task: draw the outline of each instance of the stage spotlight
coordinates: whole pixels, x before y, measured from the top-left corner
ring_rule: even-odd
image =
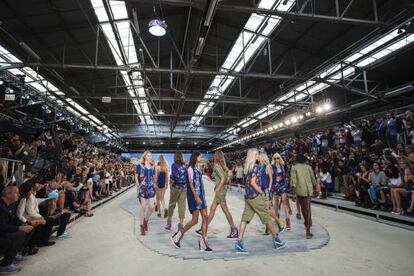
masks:
[[[317,108],[316,106],[315,112],[319,114],[322,113],[323,110],[322,107],[318,106]]]
[[[332,107],[330,103],[328,102],[326,102],[323,106],[323,110],[326,111],[332,110],[331,109]]]
[[[311,116],[311,112],[306,112],[305,115],[306,117],[310,117]]]

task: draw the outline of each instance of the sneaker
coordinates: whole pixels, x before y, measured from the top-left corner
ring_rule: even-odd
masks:
[[[291,223],[289,218],[286,218],[285,222],[286,220],[286,228],[287,230],[291,230]]]
[[[241,240],[237,240],[236,244],[235,245],[236,253],[241,254],[248,254],[248,251],[244,244],[245,243]]]
[[[301,215],[302,214],[298,213],[297,212],[296,217],[298,220],[301,220]]]
[[[266,227],[264,234],[266,236],[270,235],[269,234],[268,228]]]
[[[282,241],[278,236],[276,237],[274,237],[272,241],[273,243],[273,247],[276,249],[281,249],[286,247],[286,241]]]
[[[161,218],[161,213],[159,213],[158,212],[157,217]]]
[[[167,231],[171,231],[172,229],[172,225],[171,220],[167,220],[167,224],[165,228]]]
[[[59,236],[57,236],[57,239],[60,240],[71,238],[73,237],[67,232],[65,232]]]
[[[238,232],[237,228],[233,228],[235,229],[232,229],[230,233],[227,237],[227,239],[232,240],[237,239],[238,237]]]
[[[4,274],[9,273],[13,273],[18,272],[22,270],[22,267],[19,266],[15,264],[11,264],[7,266],[0,266],[0,273]]]
[[[202,237],[202,229],[198,229],[200,230],[196,230],[195,232],[197,236]]]
[[[171,240],[176,248],[179,249],[181,248],[180,241],[180,237],[179,232],[177,232],[172,236]]]
[[[199,243],[199,248],[200,252],[212,253],[211,252],[213,251],[208,245],[206,241],[202,238],[200,238]]]
[[[286,228],[283,220],[282,219],[278,219],[280,220],[277,220],[278,229],[280,234],[284,232]]]

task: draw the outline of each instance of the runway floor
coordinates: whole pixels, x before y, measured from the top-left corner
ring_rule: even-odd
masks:
[[[272,274],[287,275],[413,275],[414,271],[413,256],[414,242],[414,232],[360,218],[317,206],[312,206],[315,237],[313,241],[305,241],[301,235],[303,228],[300,222],[295,221],[292,230],[281,235],[289,242],[285,252],[273,250],[270,246],[270,238],[262,235],[264,229],[256,216],[247,230],[247,244],[251,253],[248,257],[239,258],[232,252],[234,243],[224,240],[229,228],[223,214],[219,208],[210,227],[210,245],[216,252],[207,257],[196,251],[196,236],[191,232],[185,239],[182,249],[176,250],[168,240],[170,234],[162,230],[165,221],[150,221],[150,235],[139,238],[136,220],[136,189],[130,190],[95,210],[95,216],[91,218],[81,218],[72,223],[69,230],[74,238],[62,241],[49,248],[42,248],[40,252],[22,263],[24,268],[18,275],[143,275],[216,275],[268,275]],[[235,222],[239,224],[243,203],[241,196],[234,192],[227,197]],[[207,201],[210,204],[212,183],[206,181]]]

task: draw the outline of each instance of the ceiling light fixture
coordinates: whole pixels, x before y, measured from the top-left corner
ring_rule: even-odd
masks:
[[[148,24],[149,32],[153,35],[157,37],[161,37],[165,35],[166,33],[167,26],[165,20],[164,20],[158,15],[157,11],[157,9],[161,15],[162,13],[160,3],[156,0],[153,9],[153,18]]]
[[[165,21],[155,18],[148,23],[149,32],[153,35],[159,37],[161,37],[165,35],[166,33],[167,26],[165,22]]]

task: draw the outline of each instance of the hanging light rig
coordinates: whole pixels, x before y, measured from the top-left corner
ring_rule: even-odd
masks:
[[[154,1],[153,14],[152,19],[148,24],[148,28],[150,33],[155,36],[160,37],[165,35],[166,34],[167,26],[165,22],[165,20],[163,20],[161,7],[158,1],[156,1],[158,0]]]

